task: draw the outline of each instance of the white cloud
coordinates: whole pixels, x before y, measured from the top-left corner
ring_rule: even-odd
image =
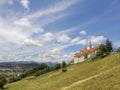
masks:
[[[0,20],[0,22],[0,41],[2,41],[8,44],[12,43],[16,45],[17,44],[22,45],[24,42],[24,46],[25,45],[29,46],[27,45],[32,46],[42,46],[41,43],[40,44],[37,40],[33,40],[30,38],[30,34],[24,31],[22,31],[22,29],[18,27],[14,26],[14,27],[10,25],[6,27],[6,24],[8,24],[3,21],[2,20],[2,24]],[[43,32],[45,30],[43,30],[39,28],[39,32]],[[23,28],[24,30],[26,29],[24,28]],[[38,33],[38,30],[37,31]]]
[[[63,12],[68,9],[78,1],[79,0],[63,0],[56,3],[56,4],[51,6],[47,8],[34,13],[30,13],[25,15],[25,13],[19,12],[14,12],[11,16],[11,13],[8,18],[3,18],[1,22],[0,20],[0,47],[3,47],[1,51],[0,52],[0,57],[5,56],[3,57],[6,61],[15,60],[13,61],[26,60],[32,60],[39,61],[39,62],[43,60],[46,61],[55,61],[70,60],[66,57],[62,57],[64,56],[63,50],[64,52],[64,48],[71,46],[70,42],[67,42],[71,40],[67,33],[72,31],[76,29],[77,28],[71,28],[70,30],[68,29],[65,33],[60,31],[56,32],[57,33],[49,32],[43,28],[41,28],[41,26],[43,27],[48,24],[55,21],[68,15],[66,12]],[[20,2],[24,8],[29,10],[29,0],[21,0]],[[13,5],[13,0],[9,0],[9,4]],[[37,57],[32,56],[35,54],[39,54],[39,56]],[[3,2],[8,4],[8,0],[6,0],[6,2],[3,0]],[[56,42],[57,39],[61,43]],[[6,52],[9,48],[10,48],[10,51]],[[42,19],[38,21],[38,18]],[[5,48],[8,47],[8,49]],[[63,45],[60,44],[62,43]],[[1,2],[2,2],[1,0],[0,1]],[[8,22],[9,24],[8,26]],[[1,6],[1,3],[0,4]],[[58,38],[59,37],[61,38]]]
[[[73,39],[72,38],[71,43],[76,43],[80,41],[80,37],[77,37]]]
[[[36,10],[34,13],[30,12],[26,13],[18,12],[13,13],[12,16],[8,14],[8,16],[11,18],[7,19],[2,18],[4,19],[4,20],[0,22],[0,47],[2,47],[0,51],[0,57],[3,57],[3,59],[8,61],[12,60],[16,61],[23,60],[32,60],[40,62],[43,61],[55,61],[59,62],[65,60],[71,60],[73,55],[73,52],[71,55],[71,52],[65,52],[65,48],[78,44],[82,45],[86,45],[87,43],[87,37],[83,39],[82,37],[77,37],[72,39],[70,36],[75,32],[78,30],[79,26],[70,28],[66,30],[58,30],[53,32],[53,30],[49,31],[44,29],[45,25],[46,25],[66,16],[70,13],[64,11],[71,8],[70,7],[78,2],[79,0],[61,0],[54,5],[53,5],[45,9],[40,10],[36,12]],[[28,0],[22,1],[24,0],[20,0],[21,4],[23,5],[25,9],[29,9],[29,2]],[[82,31],[82,36],[83,34],[85,35],[87,33]],[[7,46],[8,48],[8,49],[6,48]],[[21,16],[21,20],[20,18]],[[9,26],[8,24],[9,22]],[[10,47],[10,51],[9,49]]]
[[[86,45],[87,43],[87,39],[82,39],[84,40],[80,40],[77,44],[79,44]]]
[[[1,29],[0,32],[0,37],[4,40],[8,41],[9,42],[16,43],[20,43],[27,39],[26,35],[24,35],[24,33],[18,31],[6,30],[6,28],[0,28]]]
[[[62,35],[57,37],[57,41],[61,43],[68,43],[66,42],[70,41],[71,38],[67,35],[65,34]]]
[[[36,18],[41,17],[46,15],[55,14],[59,12],[61,12],[67,9],[78,2],[78,0],[61,0],[61,1],[57,3],[54,5],[53,5],[47,9],[41,10],[37,12],[35,12],[35,13],[28,16],[30,18]]]
[[[28,46],[37,46],[42,47],[43,45],[41,42],[40,44],[38,40],[31,40],[27,39],[29,40],[24,40],[24,44]]]
[[[26,18],[21,18],[21,19],[14,21],[14,24],[19,26],[30,27],[31,26],[30,21]]]
[[[43,33],[44,31],[44,29],[42,28],[36,28],[34,31],[34,33]]]
[[[91,38],[91,42],[94,44],[100,44],[107,39],[105,37],[101,35],[102,36],[92,36]]]
[[[20,0],[20,2],[24,8],[29,10],[29,2],[30,4],[29,0]]]
[[[68,15],[69,14],[63,13],[62,14],[56,15],[44,16],[42,16],[44,17],[39,19],[41,19],[39,23],[40,26],[43,27],[49,24],[50,23],[51,23],[60,19]]]
[[[26,27],[22,26],[21,26],[23,30],[21,30],[21,28],[16,26],[14,27],[10,26],[10,25],[6,27],[4,21],[2,22],[0,22],[0,37],[3,37],[7,39],[2,42],[6,42],[8,46],[8,43],[10,42],[14,42],[14,45],[15,46],[15,44],[18,44],[25,43],[18,47],[13,47],[10,52],[13,52],[9,54],[8,55],[10,56],[4,59],[9,60],[17,60],[15,61],[24,60],[32,60],[40,62],[43,61],[47,61],[60,62],[64,60],[70,60],[72,59],[72,55],[69,53],[65,53],[64,49],[77,44],[86,45],[87,43],[87,39],[80,39],[83,37],[78,37],[71,39],[72,38],[68,35],[73,33],[70,32],[73,32],[76,28],[69,29],[62,31],[54,32],[49,32],[45,30],[42,28],[37,28],[33,23],[32,28],[29,28],[29,30],[26,30]],[[29,35],[36,33],[40,37],[35,38]],[[0,55],[5,55],[6,55],[5,53],[3,54],[3,49],[1,52],[0,50]],[[34,57],[34,54],[39,54],[38,56]],[[53,42],[57,40],[60,43],[56,42]],[[9,46],[10,48],[12,47],[10,46]],[[30,32],[31,34],[28,33]],[[14,55],[16,56],[11,56]],[[98,37],[97,35],[96,37]],[[24,30],[26,31],[23,31]],[[39,33],[41,34],[38,34]],[[8,41],[9,39],[9,42]],[[18,49],[19,48],[21,49]],[[29,57],[30,56],[32,57]]]
[[[69,58],[69,60],[73,59],[74,55],[74,53],[70,53],[68,54],[64,54],[63,57],[65,58]]]
[[[86,35],[88,33],[84,30],[83,30],[79,32],[81,33],[79,34],[83,35]]]
[[[45,33],[43,36],[43,40],[47,42],[48,41],[54,40],[53,39],[53,34],[49,32]]]
[[[55,48],[51,50],[51,54],[59,54],[61,50],[60,48]]]

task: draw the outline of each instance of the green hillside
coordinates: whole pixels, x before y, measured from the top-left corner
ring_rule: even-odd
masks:
[[[89,60],[82,63],[76,64],[77,65],[72,65],[68,67],[68,71],[66,72],[62,72],[61,70],[55,71],[42,75],[38,77],[29,77],[20,81],[10,84],[6,85],[5,88],[9,90],[120,90],[120,54],[115,54],[113,55],[109,55],[109,56],[104,58],[100,60],[92,61]]]

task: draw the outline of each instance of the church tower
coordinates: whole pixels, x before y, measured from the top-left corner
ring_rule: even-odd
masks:
[[[92,43],[90,39],[89,44],[89,49],[93,48],[92,47]]]

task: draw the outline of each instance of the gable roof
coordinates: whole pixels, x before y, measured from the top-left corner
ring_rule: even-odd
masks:
[[[84,49],[79,52],[75,53],[74,56],[77,57],[83,56],[83,55],[91,53],[95,51],[100,47],[98,46],[88,49]]]

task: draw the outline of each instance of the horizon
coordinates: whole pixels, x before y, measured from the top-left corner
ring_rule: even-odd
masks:
[[[113,42],[113,47],[116,48],[120,47],[120,34],[119,36],[120,30],[120,4],[119,6],[120,0],[102,0],[98,1],[94,0],[88,1],[90,0],[0,0],[0,48],[1,46],[0,53],[0,62],[15,62],[24,61],[45,62],[56,62],[69,61],[74,58],[74,53],[79,51],[84,48],[88,46],[89,41],[90,39],[94,47],[100,44],[105,42],[106,38]]]

